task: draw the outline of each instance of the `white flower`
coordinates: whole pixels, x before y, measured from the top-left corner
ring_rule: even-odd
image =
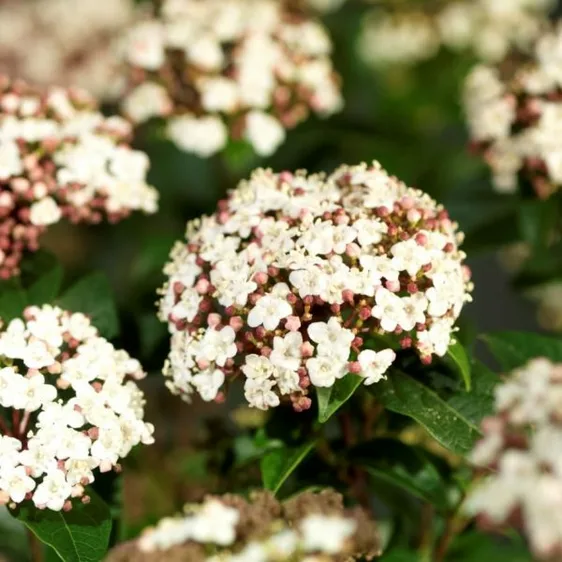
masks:
[[[323,357],[311,358],[306,361],[306,365],[311,382],[316,386],[321,387],[329,387],[333,386],[336,380],[342,378],[347,372],[347,367],[346,363],[340,361],[340,362],[329,356],[321,356]]]
[[[364,385],[370,385],[386,378],[385,374],[388,369],[395,359],[396,355],[394,351],[390,349],[386,349],[378,352],[371,350],[364,350],[359,353],[358,360],[361,368],[360,375],[365,378]]]
[[[246,116],[246,125],[245,136],[258,154],[262,156],[268,156],[272,154],[285,139],[285,130],[279,121],[275,118],[263,112],[257,111],[253,111]]]
[[[38,507],[45,507],[54,511],[61,511],[66,501],[70,496],[72,492],[72,486],[66,480],[65,473],[60,470],[53,470],[47,473],[43,479],[42,483],[38,485],[33,495],[33,502]]]
[[[263,295],[257,302],[248,315],[248,326],[253,327],[263,325],[266,330],[275,330],[281,321],[292,313],[292,308],[285,298],[272,295]]]
[[[224,366],[227,360],[235,355],[237,351],[235,340],[235,333],[232,327],[226,326],[219,330],[208,330],[205,335],[201,343],[199,354],[201,357],[209,361],[213,361],[220,366]]]
[[[307,332],[311,339],[318,344],[318,350],[320,354],[342,361],[346,361],[349,357],[350,349],[351,344],[355,336],[350,330],[343,328],[337,319],[333,317],[326,323],[322,322],[313,323],[308,327]]]
[[[165,59],[163,29],[160,24],[153,22],[144,22],[131,29],[127,41],[127,59],[132,64],[148,70],[154,70],[160,67],[163,63]]]
[[[135,88],[132,92],[127,95],[123,102],[123,112],[135,122],[140,123],[146,121],[152,117],[165,115],[171,110],[171,102],[166,91],[163,87],[153,83],[144,83]]]
[[[404,316],[404,304],[401,298],[388,290],[380,287],[375,294],[376,305],[372,310],[372,316],[379,319],[381,327],[388,332],[393,332],[403,322]]]
[[[209,500],[204,503],[202,508],[193,518],[191,531],[194,539],[202,543],[210,543],[225,546],[231,545],[235,541],[236,533],[236,526],[240,518],[239,512],[234,508],[226,506],[217,500]]]
[[[192,381],[193,384],[201,396],[206,401],[212,401],[216,396],[225,379],[224,373],[218,369],[211,371],[203,371],[193,376]]]
[[[276,369],[272,362],[267,357],[251,354],[246,357],[245,362],[241,369],[248,379],[255,379],[262,380],[270,378],[276,371]]]
[[[280,404],[280,400],[277,394],[272,390],[276,383],[272,380],[266,379],[252,379],[248,378],[244,385],[245,397],[249,404],[252,406],[262,410],[266,410],[272,407],[276,407]]]
[[[25,499],[26,495],[32,491],[35,487],[35,481],[27,475],[25,468],[20,466],[14,468],[3,470],[0,476],[0,489],[6,492],[10,497],[13,502],[20,503]]]
[[[273,350],[270,356],[271,363],[276,366],[284,369],[297,370],[301,362],[301,346],[303,342],[302,335],[298,332],[290,332],[282,338],[278,336],[274,337],[273,344]]]
[[[7,139],[3,140],[0,132],[0,180],[3,181],[7,180],[11,177],[18,176],[23,172],[23,167],[19,149],[17,145],[14,141]]]
[[[32,224],[39,226],[45,226],[58,222],[62,216],[62,212],[60,208],[56,203],[54,199],[50,197],[47,197],[31,205],[30,210],[30,220]]]
[[[303,536],[303,542],[304,550],[309,552],[318,551],[328,554],[336,554],[342,551],[345,541],[352,536],[356,528],[356,524],[354,521],[337,516],[313,515],[309,515],[302,521],[300,526]]]
[[[202,157],[207,157],[217,152],[225,146],[227,142],[227,132],[226,127],[220,118],[212,116],[197,118],[187,115],[176,117],[170,120],[167,130],[170,137],[181,149],[192,152]]]

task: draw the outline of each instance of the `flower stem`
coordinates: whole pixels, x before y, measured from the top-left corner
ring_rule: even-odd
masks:
[[[32,562],[44,562],[44,557],[43,546],[35,534],[29,529],[27,529],[28,538],[29,540],[31,559]]]

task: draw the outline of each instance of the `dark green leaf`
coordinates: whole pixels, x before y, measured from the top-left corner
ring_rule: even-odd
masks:
[[[321,423],[325,423],[354,393],[356,389],[360,386],[364,379],[357,375],[352,374],[348,374],[341,379],[337,380],[335,384],[331,387],[316,387],[316,391],[318,404],[318,419]]]
[[[532,201],[526,201],[519,206],[519,222],[522,239],[532,246],[537,247],[546,246],[550,241],[553,232],[559,219],[559,215],[558,206],[550,201],[542,200],[534,200]]]
[[[533,358],[540,357],[545,357],[555,361],[562,362],[562,339],[540,335],[535,333],[517,332],[507,332],[494,332],[483,335],[482,338],[503,369],[508,371],[521,366]]]
[[[271,451],[264,456],[261,461],[261,467],[262,479],[264,487],[274,493],[277,493],[286,480],[297,467],[311,451],[314,447],[316,443],[313,441],[296,448],[282,447]]]
[[[55,262],[47,271],[27,288],[27,296],[28,304],[35,305],[40,305],[52,303],[58,295],[61,288],[63,277],[63,269],[59,263]]]
[[[112,524],[109,508],[96,494],[89,492],[91,499],[90,503],[84,504],[77,502],[69,512],[45,510],[39,510],[29,502],[19,508],[15,515],[21,521],[44,543],[52,548],[64,562],[98,562],[103,559],[107,551]]]
[[[446,558],[446,562],[532,562],[533,558],[528,551],[523,541],[520,537],[515,537],[511,539],[478,532],[470,532],[459,537],[455,540]]]
[[[116,336],[119,331],[119,322],[110,284],[106,276],[101,271],[90,275],[80,280],[63,294],[57,302],[61,307],[74,312],[82,312],[90,317],[93,325],[99,330],[100,334],[106,338],[110,339]]]
[[[363,443],[352,449],[349,453],[348,459],[354,465],[366,466],[368,473],[379,479],[395,485],[405,490],[412,495],[441,509],[447,509],[449,505],[445,483],[439,472],[422,449],[409,446],[399,440],[387,438],[380,438]]]
[[[414,551],[411,551],[403,549],[396,549],[384,554],[380,559],[376,559],[380,562],[421,562],[420,555]]]
[[[479,437],[480,433],[476,424],[465,416],[442,398],[433,390],[403,372],[394,370],[389,373],[388,379],[372,386],[371,390],[374,396],[389,410],[411,417],[419,423],[438,441],[445,447],[456,453],[465,454],[471,449],[475,440]]]
[[[500,379],[497,374],[493,372],[480,362],[474,359],[471,366],[472,376],[472,390],[469,392],[457,392],[447,400],[448,404],[465,418],[476,425],[480,424],[481,420],[492,412],[494,400],[494,390]]]
[[[471,386],[471,370],[469,360],[465,350],[461,343],[457,342],[450,346],[446,356],[448,360],[454,364],[456,369],[461,376],[464,382],[466,390],[470,392]]]
[[[0,317],[4,322],[8,322],[13,319],[21,316],[27,304],[27,299],[25,291],[21,287],[18,282],[13,279],[9,281],[0,282]]]

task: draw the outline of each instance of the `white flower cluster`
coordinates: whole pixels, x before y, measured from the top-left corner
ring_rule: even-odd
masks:
[[[227,143],[229,138],[244,138],[260,156],[272,154],[285,138],[285,131],[305,119],[311,110],[321,115],[328,115],[340,109],[342,104],[338,81],[330,61],[331,41],[321,24],[304,16],[278,0],[164,0],[156,17],[136,25],[129,34],[126,49],[126,59],[130,67],[131,89],[124,101],[123,110],[134,122],[142,122],[153,116],[166,116],[168,136],[182,149],[206,157],[220,151]]]
[[[480,60],[495,61],[502,59],[513,45],[526,48],[539,34],[542,26],[546,23],[547,14],[556,2],[552,0],[455,0],[434,11],[422,10],[412,5],[401,11],[385,12],[377,9],[366,14],[359,44],[360,53],[365,61],[373,65],[390,64],[410,64],[426,60],[434,56],[443,45],[455,51],[471,49]]]
[[[291,400],[296,411],[310,407],[309,386],[329,387],[350,372],[371,384],[383,379],[396,354],[391,347],[374,352],[370,341],[385,333],[398,346],[415,348],[427,363],[433,354],[445,356],[459,312],[470,296],[470,272],[463,262],[465,255],[457,247],[462,237],[444,209],[423,192],[408,187],[388,174],[376,162],[371,166],[341,167],[329,176],[258,170],[220,203],[216,214],[187,225],[187,243],[177,243],[164,270],[169,279],[162,291],[160,318],[168,323],[172,335],[171,352],[163,373],[170,378],[167,386],[188,401],[195,390],[205,400],[222,399],[226,380],[242,374],[247,402],[262,410],[279,405],[281,399]]]
[[[109,471],[139,443],[152,444],[153,427],[143,421],[144,396],[135,382],[145,376],[139,362],[98,335],[97,330],[83,314],[66,312],[57,307],[47,306],[26,308],[23,319],[13,319],[0,333],[0,487],[0,502],[18,504],[30,498],[38,508],[55,510],[70,509],[72,498],[87,500],[83,488],[94,481],[93,470]]]
[[[131,131],[131,125],[120,117],[105,118],[98,110],[92,99],[83,91],[52,88],[41,94],[21,82],[13,82],[0,74],[0,241],[0,278],[10,277],[18,272],[18,265],[25,250],[35,250],[38,245],[38,237],[45,228],[64,217],[74,222],[82,221],[96,223],[105,217],[114,222],[137,210],[149,213],[156,212],[158,193],[145,182],[149,164],[146,154],[131,149],[126,143]]]
[[[237,496],[209,497],[202,504],[184,506],[184,515],[162,519],[155,527],[146,529],[135,543],[116,550],[109,560],[164,560],[165,552],[170,552],[170,559],[180,559],[192,562],[277,562],[291,560],[302,562],[333,562],[342,560],[355,561],[358,556],[378,554],[378,538],[375,525],[363,511],[347,510],[337,504],[330,509],[322,506],[322,493],[316,499],[313,494],[300,494],[309,504],[296,509],[288,509],[293,514],[288,516],[285,504],[279,504],[267,495],[267,502],[249,503]],[[299,502],[299,495],[292,501]]]
[[[559,139],[562,128],[562,98],[559,93],[562,82],[562,26],[544,35],[537,41],[533,55],[521,60],[521,55],[517,54],[496,67],[478,65],[467,78],[464,95],[464,104],[472,141],[492,170],[495,188],[502,192],[513,192],[517,190],[519,174],[528,181],[538,197],[546,198],[562,186],[562,149]]]
[[[43,86],[48,86],[54,83],[65,86],[80,86],[100,98],[116,96],[123,85],[118,78],[119,60],[118,35],[133,22],[135,13],[133,0],[104,0],[102,10],[97,0],[37,0],[31,1],[3,0],[0,4],[0,70]]]
[[[537,358],[512,373],[511,377],[496,388],[495,415],[484,420],[482,425],[484,437],[477,445],[472,454],[472,460],[476,465],[487,466],[494,472],[474,488],[467,501],[466,510],[472,514],[478,514],[486,526],[500,527],[507,522],[523,528],[537,557],[550,560],[558,559],[562,552],[562,521],[556,516],[562,509],[562,364],[555,364],[544,358]]]

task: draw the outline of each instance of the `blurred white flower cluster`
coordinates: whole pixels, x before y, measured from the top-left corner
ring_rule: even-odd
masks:
[[[555,4],[554,0],[454,0],[436,5],[435,9],[420,9],[415,2],[398,5],[391,11],[376,9],[366,14],[362,31],[359,40],[359,50],[364,60],[375,66],[387,64],[410,64],[426,60],[434,56],[442,46],[455,50],[472,50],[476,57],[484,61],[500,61],[514,45],[525,49],[537,37],[546,21],[548,12]]]
[[[18,504],[28,499],[41,509],[46,508],[57,511],[71,508],[72,497],[88,501],[84,487],[94,481],[94,470],[108,471],[118,467],[118,460],[126,456],[138,443],[151,444],[153,427],[143,421],[144,396],[135,382],[145,376],[139,362],[98,335],[97,330],[83,314],[66,312],[57,307],[46,306],[26,308],[23,319],[14,319],[0,331],[0,503]]]
[[[0,74],[0,278],[6,278],[18,273],[19,263],[24,251],[37,249],[39,236],[47,226],[57,222],[64,217],[74,222],[82,221],[96,223],[105,218],[115,222],[136,210],[151,213],[156,212],[158,195],[155,189],[145,184],[149,163],[146,154],[131,149],[127,143],[131,130],[131,124],[119,117],[104,118],[88,94],[80,90],[52,88],[41,94],[22,82],[13,82]]]
[[[562,97],[560,93],[562,82],[562,26],[539,37],[532,56],[522,57],[515,53],[497,66],[477,66],[467,78],[464,95],[464,104],[474,149],[481,153],[492,170],[494,185],[498,191],[511,193],[517,190],[518,180],[521,176],[539,198],[546,198],[562,186],[562,147],[559,134],[562,130]]]
[[[367,385],[383,379],[396,354],[388,345],[378,352],[369,348],[373,338],[385,333],[399,347],[416,349],[426,363],[434,355],[445,356],[455,328],[454,324],[470,294],[470,271],[463,263],[465,255],[457,246],[462,237],[444,208],[422,192],[408,187],[388,174],[376,162],[372,165],[343,166],[329,176],[258,170],[219,204],[215,215],[192,222],[187,226],[186,243],[177,243],[164,270],[169,279],[162,291],[160,314],[172,333],[171,352],[164,370],[170,389],[188,401],[194,390],[206,400],[222,400],[226,381],[242,374],[247,402],[261,410],[280,405],[280,399],[290,400],[297,411],[310,408],[309,387],[330,387],[348,373],[362,377]]]
[[[536,358],[513,372],[509,378],[496,388],[495,415],[484,420],[482,426],[484,437],[477,445],[472,454],[472,460],[476,465],[489,467],[493,472],[474,488],[467,500],[466,508],[469,513],[480,516],[481,523],[487,527],[501,527],[505,522],[524,530],[532,548],[538,558],[548,560],[558,560],[562,552],[562,522],[558,516],[562,508],[562,364],[555,364],[544,358]]]
[[[118,37],[135,19],[134,0],[103,0],[103,8],[98,0],[3,0],[0,4],[0,71],[42,86],[57,84],[64,86],[76,86],[84,88],[97,97],[104,98],[116,96],[123,83],[118,77],[119,64]]]
[[[188,560],[192,562],[268,562],[291,560],[302,562],[321,562],[352,561],[366,556],[370,559],[379,552],[377,531],[374,522],[360,509],[344,509],[340,495],[327,490],[320,494],[303,493],[280,505],[269,493],[254,493],[249,502],[238,496],[209,497],[197,505],[185,505],[185,515],[162,519],[155,527],[147,529],[136,542],[116,548],[106,562],[118,562],[153,560]]]
[[[223,149],[230,138],[246,139],[259,155],[270,155],[284,141],[286,131],[306,118],[311,111],[326,116],[342,107],[338,80],[330,61],[331,42],[323,26],[279,0],[164,0],[154,18],[141,22],[131,30],[126,41],[126,59],[129,65],[129,91],[123,103],[123,111],[135,122],[142,122],[153,116],[164,116],[167,120],[167,134],[181,149],[206,157]]]

